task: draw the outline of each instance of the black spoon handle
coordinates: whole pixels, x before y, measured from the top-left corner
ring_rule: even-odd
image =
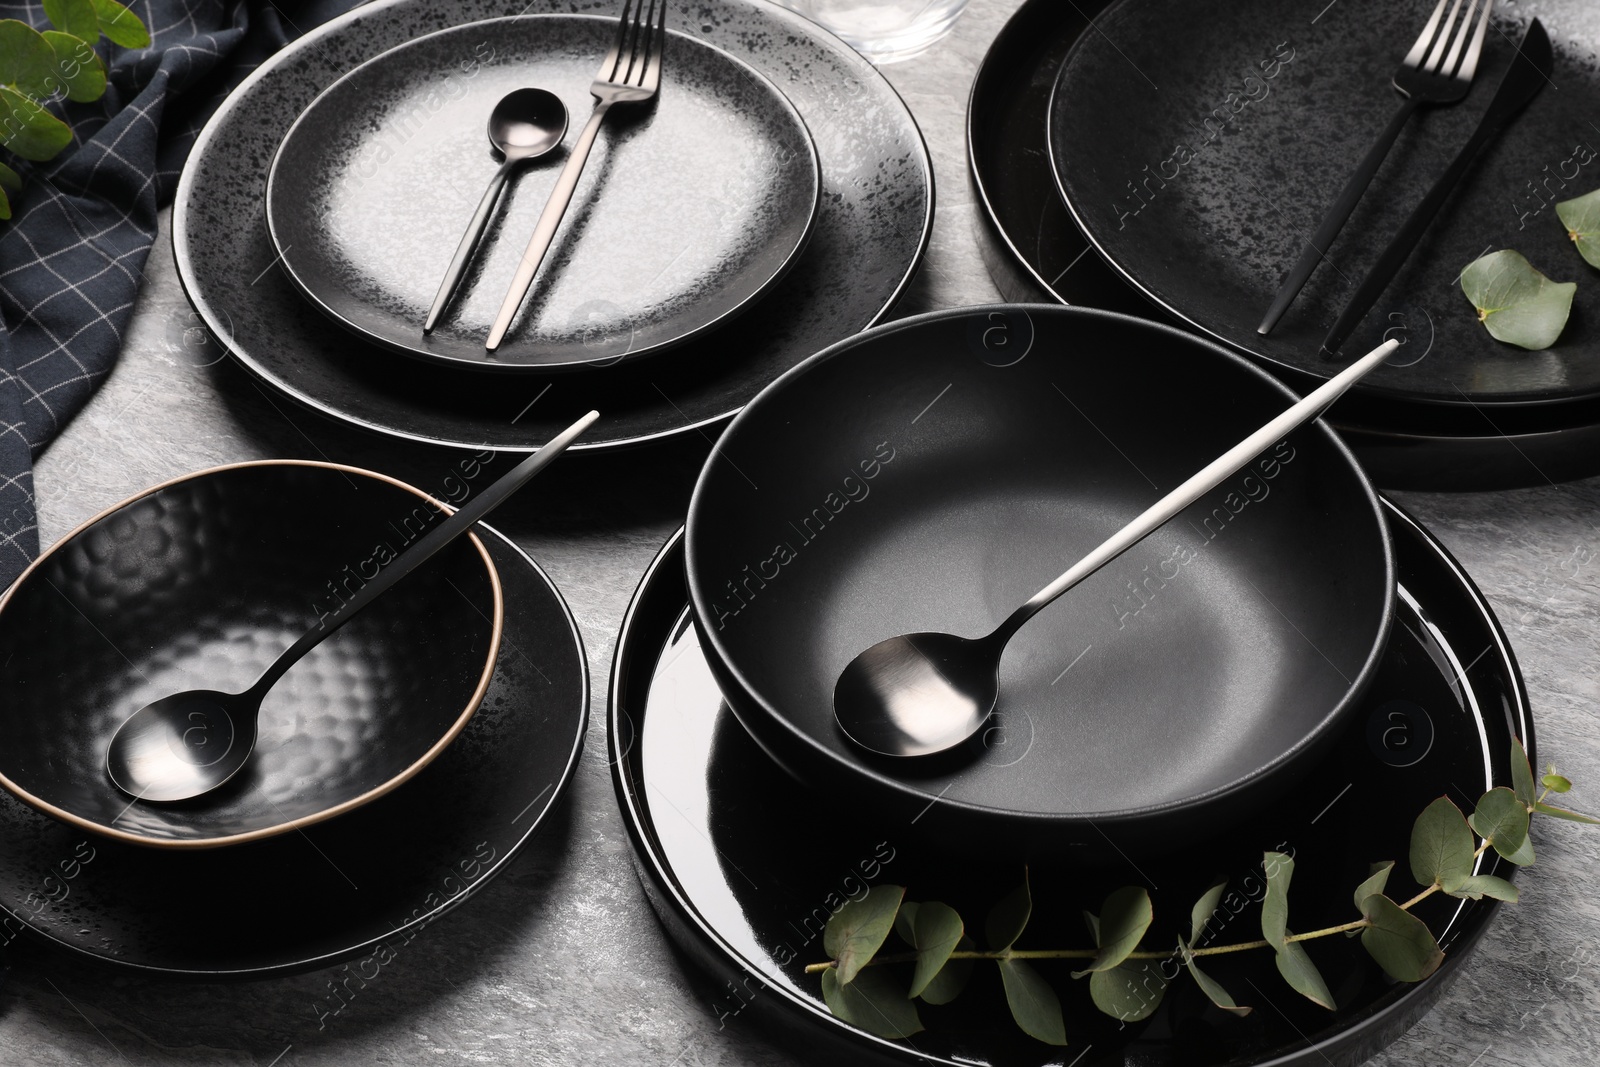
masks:
[[[300,638],[271,665],[250,689],[264,693],[305,654],[453,541],[465,534],[480,520],[515,493],[527,482],[552,462],[600,417],[593,410],[566,429],[504,476],[490,485],[399,555],[355,594],[336,615],[326,618]]]

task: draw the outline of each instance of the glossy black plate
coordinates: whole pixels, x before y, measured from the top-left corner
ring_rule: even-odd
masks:
[[[554,244],[504,344],[492,354],[483,345],[562,164],[560,150],[519,170],[444,317],[429,335],[421,328],[457,244],[500,161],[485,137],[486,119],[504,94],[532,85],[561,95],[571,117],[567,142],[575,140],[594,102],[589,90],[599,59],[615,41],[615,18],[543,15],[463,25],[406,43],[361,65],[326,89],[291,127],[274,160],[267,185],[267,219],[284,266],[312,303],[355,333],[399,352],[470,369],[530,372],[610,365],[677,344],[741,312],[781,276],[802,250],[817,209],[818,163],[805,123],[766,77],[723,51],[684,34],[668,33],[665,89],[651,105],[618,108],[609,114]]]
[[[1165,317],[1095,253],[1060,200],[1046,146],[1048,103],[1064,56],[1105,3],[1095,0],[1065,7],[1049,0],[1027,0],[996,37],[974,80],[968,108],[969,177],[982,210],[981,248],[992,276],[1008,299],[1024,302],[1038,297]],[[1360,394],[1348,394],[1333,411],[1332,420],[1380,485],[1393,488],[1476,490],[1539,485],[1600,474],[1600,406],[1571,403],[1556,410],[1476,412],[1473,418],[1452,417],[1439,427],[1435,408],[1370,411]]]
[[[1020,878],[1020,863],[975,865],[913,839],[906,824],[806,791],[772,768],[721,701],[688,615],[681,532],[650,568],[623,623],[614,664],[608,722],[614,784],[630,833],[642,882],[671,938],[714,979],[712,1007],[722,1023],[755,1018],[819,1062],[979,1064],[1304,1065],[1343,1067],[1361,1062],[1395,1039],[1447,991],[1496,913],[1494,902],[1444,901],[1425,916],[1448,955],[1438,974],[1418,986],[1389,983],[1354,941],[1326,938],[1311,949],[1340,1006],[1332,1015],[1290,994],[1269,962],[1245,953],[1223,983],[1257,1009],[1244,1020],[1223,1016],[1180,979],[1151,1020],[1124,1028],[1095,1012],[1081,986],[1052,971],[1067,1011],[1069,1046],[1061,1051],[1034,1042],[1014,1030],[997,987],[980,973],[955,1004],[921,1011],[927,1030],[904,1042],[884,1041],[843,1024],[829,1013],[805,964],[826,959],[819,934],[832,909],[871,881],[911,886],[911,899],[942,899],[976,917]],[[1164,850],[1129,855],[1133,864],[1095,872],[1036,861],[1030,872],[1036,899],[1060,902],[1061,931],[1040,929],[1039,943],[1077,943],[1084,937],[1076,908],[1097,905],[1109,887],[1152,879],[1158,927],[1188,918],[1188,907],[1218,872],[1248,895],[1263,849],[1295,850],[1294,906],[1300,915],[1346,916],[1350,891],[1375,859],[1405,859],[1411,821],[1391,814],[1419,810],[1441,792],[1457,798],[1506,782],[1506,753],[1513,734],[1530,740],[1533,727],[1518,667],[1486,602],[1441,545],[1397,507],[1385,504],[1397,541],[1401,594],[1397,622],[1379,679],[1338,747],[1298,785],[1293,797],[1232,832],[1232,846],[1199,859]],[[1237,918],[1242,939],[1255,934],[1255,909],[1247,906]]]
[[[795,267],[751,311],[664,358],[549,379],[472,374],[402,358],[332,327],[287,278],[266,230],[261,204],[269,159],[295,118],[323,88],[368,58],[425,33],[488,18],[562,10],[616,16],[615,0],[389,0],[364,6],[308,34],[264,64],[224,103],[200,137],[180,182],[173,218],[174,251],[182,284],[210,330],[251,373],[292,398],[334,418],[384,434],[438,444],[516,452],[533,450],[591,407],[605,416],[575,449],[607,449],[698,430],[728,418],[773,377],[819,349],[876,321],[892,307],[919,263],[933,216],[932,168],[918,128],[899,96],[866,60],[801,17],[763,0],[716,0],[670,10],[668,26],[722,48],[768,76],[811,126],[822,174],[822,200],[811,238]]]
[[[1271,365],[1293,384],[1321,380],[1344,364],[1319,356],[1320,341],[1378,255],[1470,134],[1514,54],[1521,15],[1508,10],[1490,32],[1471,96],[1457,106],[1423,110],[1407,128],[1318,270],[1273,333],[1263,338],[1256,329],[1279,283],[1357,160],[1400,103],[1390,81],[1395,67],[1435,6],[1434,0],[1335,6],[1313,20],[1297,0],[1242,0],[1222,6],[1197,0],[1117,0],[1096,19],[1097,34],[1081,34],[1059,71],[1047,124],[1051,157],[1066,206],[1104,257],[1156,303],[1199,329]],[[1600,279],[1574,250],[1552,204],[1600,188],[1600,135],[1588,122],[1600,99],[1600,10],[1587,0],[1554,0],[1538,7],[1557,51],[1551,82],[1487,149],[1405,266],[1344,350],[1350,357],[1395,321],[1432,335],[1427,355],[1382,368],[1358,386],[1371,400],[1445,406],[1468,418],[1476,407],[1544,405],[1600,399]],[[1457,281],[1463,268],[1486,250],[1514,247],[1554,279],[1579,281],[1572,317],[1555,347],[1533,353],[1495,341],[1483,329]]]
[[[40,814],[9,795],[0,795],[0,948],[25,935],[106,963],[173,975],[249,977],[311,970],[374,951],[380,963],[499,872],[539,828],[562,796],[578,762],[588,718],[588,677],[581,639],[566,604],[543,570],[508,539],[480,523],[478,528],[504,586],[505,626],[494,677],[482,706],[450,748],[406,785],[358,810],[296,833],[219,850],[174,853],[102,840]]]

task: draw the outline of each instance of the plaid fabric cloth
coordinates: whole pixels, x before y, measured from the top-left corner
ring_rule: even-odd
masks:
[[[170,200],[189,147],[223,96],[264,58],[302,32],[353,6],[358,0],[127,0],[152,32],[152,46],[132,52],[101,42],[99,49],[108,62],[108,90],[93,104],[49,104],[74,127],[74,143],[46,164],[26,165],[0,152],[24,177],[25,189],[12,199],[13,219],[0,223],[0,577],[2,591],[39,551],[32,473],[32,461],[81,408],[113,366],[134,307],[147,255],[157,233],[157,211]],[[0,18],[13,18],[47,28],[41,2],[0,2]]]

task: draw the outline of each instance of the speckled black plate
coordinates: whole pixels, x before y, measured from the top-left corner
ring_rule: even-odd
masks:
[[[1459,106],[1423,110],[1408,126],[1326,258],[1274,332],[1264,338],[1255,331],[1282,277],[1400,98],[1389,83],[1394,69],[1434,7],[1434,0],[1335,6],[1313,19],[1299,0],[1117,0],[1096,19],[1097,33],[1081,34],[1058,74],[1048,122],[1051,156],[1066,205],[1097,249],[1150,299],[1205,332],[1276,366],[1293,385],[1325,378],[1340,366],[1318,355],[1321,339],[1374,261],[1472,130],[1509,63],[1522,29],[1509,9],[1490,32],[1472,94]],[[1475,407],[1551,405],[1600,400],[1600,278],[1575,252],[1551,204],[1600,187],[1600,135],[1589,121],[1600,102],[1600,7],[1588,0],[1551,0],[1537,8],[1556,46],[1553,80],[1489,147],[1345,350],[1362,351],[1387,328],[1400,325],[1429,342],[1425,353],[1379,369],[1356,389],[1373,400],[1452,408],[1475,429]],[[1579,280],[1572,318],[1555,347],[1535,353],[1496,342],[1483,330],[1457,282],[1462,269],[1482,252],[1513,247],[1554,278]]]
[[[615,18],[543,15],[457,26],[413,41],[367,61],[326,89],[291,127],[274,160],[267,185],[267,220],[284,266],[312,302],[352,331],[404,354],[475,369],[528,372],[611,365],[675,345],[743,311],[785,272],[803,248],[816,212],[820,178],[810,135],[797,112],[767,78],[725,52],[682,33],[669,33],[663,90],[651,106],[616,108],[608,117],[553,247],[504,345],[491,354],[483,345],[560,168],[561,152],[518,171],[448,310],[432,334],[421,329],[447,266],[488,182],[500,165],[483,129],[499,98],[526,85],[547,88],[562,97],[572,118],[568,139],[575,138],[594,102],[588,91],[599,59],[615,41]]]
[[[764,0],[710,0],[669,10],[669,26],[718,46],[765,74],[811,125],[822,176],[822,198],[810,241],[794,267],[752,310],[663,358],[548,379],[475,374],[401,358],[332,326],[288,280],[267,233],[261,205],[268,162],[291,123],[321,90],[364,60],[424,33],[489,18],[560,10],[617,15],[616,0],[379,0],[314,30],[261,66],[219,110],[199,138],[180,182],[173,217],[174,250],[181,281],[212,334],[254,375],[299,402],[340,420],[388,435],[453,446],[516,451],[533,450],[592,406],[605,416],[574,450],[613,448],[702,428],[727,419],[771,379],[812,353],[877,321],[895,303],[921,259],[933,215],[933,171],[918,128],[898,95],[866,60],[801,17]]]
[[[639,588],[622,627],[613,669],[608,727],[614,781],[646,892],[672,939],[715,979],[712,1008],[721,1020],[758,1018],[818,1062],[1028,1065],[1293,1065],[1344,1067],[1362,1062],[1402,1033],[1449,989],[1499,909],[1496,903],[1435,899],[1418,908],[1448,954],[1438,973],[1417,986],[1389,982],[1354,940],[1325,939],[1310,949],[1340,1008],[1331,1014],[1290,993],[1271,965],[1253,953],[1219,957],[1217,979],[1256,1011],[1243,1020],[1220,1013],[1183,977],[1150,1019],[1123,1027],[1093,1009],[1083,988],[1055,970],[1048,977],[1064,991],[1069,1045],[1057,1050],[1023,1037],[1011,1023],[995,975],[981,971],[953,1005],[920,1008],[926,1030],[901,1043],[875,1038],[832,1017],[806,964],[826,959],[819,935],[832,909],[873,881],[911,886],[912,899],[945,899],[969,917],[981,914],[1020,877],[1020,864],[966,862],[915,836],[918,828],[804,790],[769,762],[722,703],[688,614],[681,533],[664,548]],[[1094,870],[1035,861],[1029,872],[1035,898],[1060,905],[1037,913],[1028,935],[1036,944],[1082,943],[1078,907],[1092,906],[1117,885],[1153,880],[1159,936],[1164,937],[1220,871],[1242,895],[1260,898],[1259,861],[1264,849],[1292,850],[1296,860],[1295,909],[1302,916],[1347,916],[1351,892],[1376,858],[1406,860],[1410,821],[1392,813],[1418,811],[1442,792],[1460,798],[1509,781],[1506,756],[1513,733],[1530,740],[1533,726],[1517,664],[1486,602],[1442,546],[1400,509],[1387,505],[1401,573],[1397,618],[1384,667],[1359,716],[1331,754],[1302,780],[1295,794],[1200,857],[1164,851],[1134,852],[1128,866]],[[1237,906],[1240,940],[1255,936],[1255,909]]]
[[[477,529],[502,579],[505,609],[504,634],[491,685],[478,712],[448,750],[404,786],[360,809],[298,832],[220,850],[167,852],[91,837],[0,793],[0,949],[24,935],[110,964],[191,977],[261,976],[313,969],[366,954],[380,967],[440,914],[456,906],[498,873],[546,820],[567,787],[581,753],[588,713],[588,676],[581,639],[564,601],[543,570],[503,536],[480,523]]]

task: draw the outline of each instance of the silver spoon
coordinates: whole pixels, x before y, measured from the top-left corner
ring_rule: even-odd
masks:
[[[471,500],[392,560],[333,617],[307,632],[288,649],[244,693],[232,694],[209,690],[192,690],[165,697],[145,706],[124,721],[112,737],[106,756],[106,769],[115,786],[141,801],[169,802],[189,799],[213,790],[233,777],[247,762],[253,750],[260,707],[270,688],[305,654],[451,542],[461,536],[561,454],[599,415],[592,410]]]
[[[1009,640],[1033,615],[1222,483],[1268,447],[1324,409],[1355,382],[1381,364],[1400,342],[1388,341],[1322,385],[1167,494],[1022,605],[988,635],[974,640],[937,632],[914,633],[883,640],[856,656],[839,676],[834,695],[834,712],[840,728],[857,745],[883,755],[901,757],[932,755],[959,746],[980,730],[992,713],[998,697],[998,670],[1002,653]]]
[[[568,112],[561,99],[545,89],[523,88],[509,93],[498,102],[489,119],[488,136],[493,145],[504,156],[504,161],[490,182],[448,268],[424,324],[424,333],[431,332],[459,284],[471,256],[486,227],[499,194],[511,175],[522,163],[545,154],[562,142],[568,126]]]

